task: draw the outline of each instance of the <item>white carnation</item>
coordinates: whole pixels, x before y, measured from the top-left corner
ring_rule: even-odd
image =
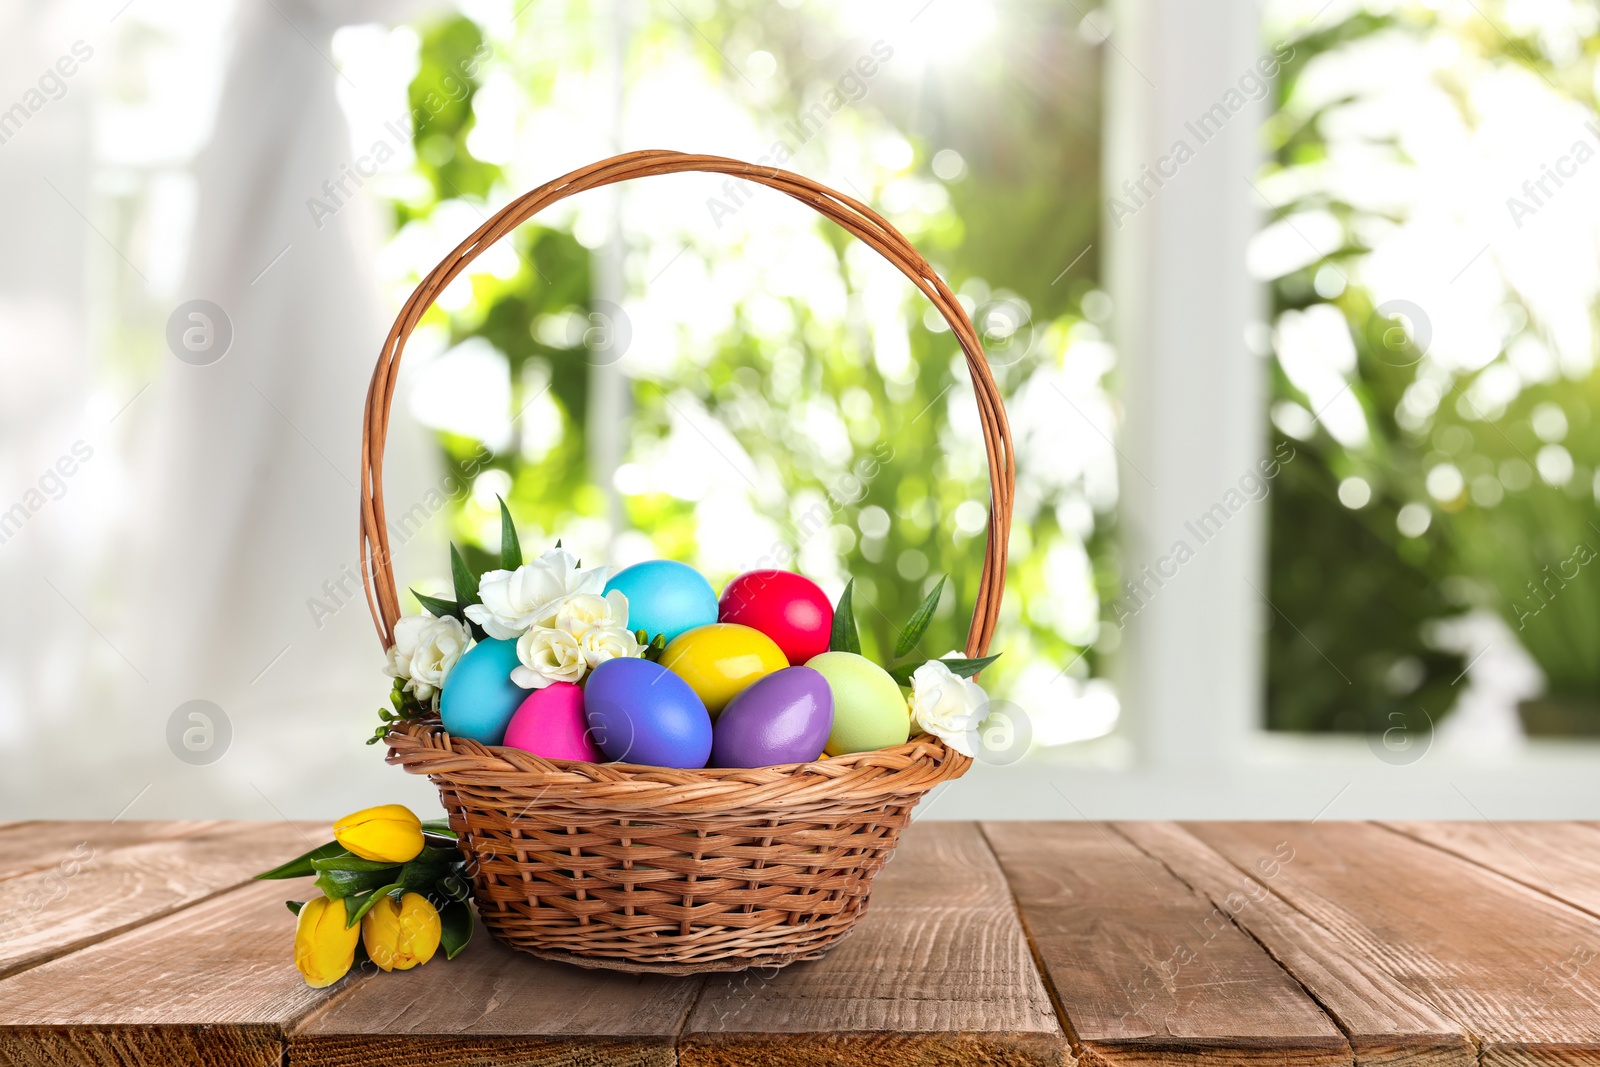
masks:
[[[597,627],[588,628],[577,640],[589,669],[593,669],[602,663],[615,658],[636,658],[642,654],[644,646],[640,645],[634,634],[622,627]]]
[[[988,698],[982,688],[970,680],[958,677],[941,660],[930,660],[912,674],[912,693],[909,704],[913,721],[927,733],[938,737],[955,750],[969,757],[976,756],[977,729]]]
[[[574,597],[580,595],[598,595],[603,589],[606,579],[606,567],[580,569],[576,557],[562,549],[553,549],[513,571],[491,570],[481,577],[478,593],[482,603],[468,606],[465,610],[466,617],[482,626],[490,636],[500,639],[517,639],[534,627],[551,627],[563,607]]]
[[[588,664],[577,640],[566,631],[550,627],[536,626],[517,639],[516,650],[520,666],[513,669],[510,676],[513,683],[524,689],[540,689],[557,682],[579,682],[587,671]]]
[[[557,612],[554,625],[580,639],[591,630],[627,629],[628,615],[628,603],[626,595],[619,590],[612,590],[603,597],[587,593],[573,595]]]
[[[447,675],[472,642],[465,624],[452,617],[436,618],[430,615],[419,614],[403,617],[396,622],[394,630],[395,643],[389,650],[385,674],[405,681],[404,687],[424,703],[428,702],[443,685]]]

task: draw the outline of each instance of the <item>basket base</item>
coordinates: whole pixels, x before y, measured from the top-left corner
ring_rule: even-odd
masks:
[[[725,973],[756,969],[779,969],[795,963],[819,959],[851,931],[846,931],[835,941],[824,947],[797,954],[778,954],[756,958],[734,958],[688,963],[653,963],[623,959],[587,956],[553,950],[536,949],[521,945],[507,944],[511,948],[543,959],[591,970],[605,970],[636,974],[650,974],[684,976],[706,973]]]

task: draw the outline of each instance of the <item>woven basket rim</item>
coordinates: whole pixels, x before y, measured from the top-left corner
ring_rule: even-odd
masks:
[[[933,735],[921,735],[901,745],[799,763],[756,768],[667,768],[634,764],[554,760],[515,748],[487,745],[450,735],[435,717],[398,723],[385,738],[390,749],[387,761],[412,773],[429,775],[453,787],[521,790],[542,789],[551,801],[603,811],[630,810],[683,814],[733,810],[781,810],[814,803],[865,802],[923,792],[962,775],[973,761]]]

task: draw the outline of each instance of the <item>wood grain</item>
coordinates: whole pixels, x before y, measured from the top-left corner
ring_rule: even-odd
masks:
[[[216,822],[192,821],[41,821],[0,827],[0,880],[32,872],[73,865],[73,861],[90,853],[101,855],[114,849],[152,841],[180,837],[223,825]]]
[[[1277,841],[1288,841],[1295,856],[1270,883],[1273,891],[1312,921],[1320,937],[1337,941],[1460,1026],[1480,1047],[1482,1065],[1600,1064],[1600,968],[1589,962],[1600,949],[1600,921],[1469,862],[1377,826],[1358,823],[1185,823],[1185,829],[1239,867],[1248,867]]]
[[[492,940],[480,925],[469,948],[454,960],[437,959],[411,971],[377,975],[299,1023],[289,1037],[291,1063],[308,1065],[409,1064],[587,1064],[670,1065],[676,1062],[672,1045],[700,988],[700,980],[588,970],[545,961],[510,949]]]
[[[1600,917],[1600,830],[1589,824],[1570,822],[1395,822],[1382,825],[1498,872],[1533,889],[1555,897]]]
[[[81,1065],[199,1063],[212,1067],[263,1066],[281,1062],[283,1028],[329,997],[333,991],[308,989],[291,962],[294,918],[282,901],[313,894],[307,880],[251,884],[186,908],[0,981],[0,1063],[17,1067],[75,1067]]]
[[[1336,1022],[1350,1042],[1357,1064],[1393,1067],[1474,1067],[1478,1050],[1462,1028],[1344,942],[1334,938],[1271,891],[1272,884],[1296,858],[1292,846],[1281,848],[1275,841],[1269,858],[1258,859],[1252,868],[1242,871],[1182,828],[1170,823],[1118,823],[1115,830],[1203,894],[1283,965]]]
[[[895,855],[874,884],[869,913],[853,935],[820,960],[780,970],[706,976],[704,992],[689,1019],[679,1048],[683,1065],[762,1064],[770,1067],[857,1062],[893,1067],[903,1064],[1064,1064],[1070,1062],[1069,1048],[1033,962],[1000,868],[975,824],[920,822],[908,828]]]
[[[1248,1064],[1317,1065],[1350,1064],[1353,1052],[1338,1028],[1273,959],[1207,900],[1179,881],[1163,866],[1102,826],[1088,823],[984,823],[983,827],[1004,869],[1080,1060],[1092,1064]]]
[[[60,835],[51,837],[44,856],[46,867],[0,881],[0,978],[189,905],[244,882],[258,872],[331,837],[327,824],[262,823],[172,824],[162,829],[132,824],[60,824]]]

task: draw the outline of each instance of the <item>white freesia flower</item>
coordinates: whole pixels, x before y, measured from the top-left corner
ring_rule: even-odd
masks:
[[[616,658],[635,658],[641,655],[644,648],[632,633],[620,626],[612,627],[593,626],[586,630],[577,640],[589,669],[593,669],[605,661]]]
[[[628,615],[628,603],[626,595],[619,590],[612,590],[603,597],[588,593],[578,594],[567,600],[557,613],[554,625],[580,639],[591,630],[627,629]]]
[[[480,578],[479,595],[482,603],[468,606],[464,611],[468,618],[482,626],[489,636],[500,639],[517,639],[534,627],[550,627],[554,622],[557,614],[572,597],[582,594],[597,595],[602,591],[606,580],[606,567],[580,569],[576,558],[564,549],[553,549],[513,571],[491,570]]]
[[[544,626],[534,626],[517,639],[516,650],[520,665],[512,670],[510,677],[513,683],[524,689],[540,689],[557,682],[578,683],[589,667],[577,640],[566,631]]]
[[[982,688],[971,680],[958,677],[941,660],[930,660],[912,674],[912,693],[909,704],[913,721],[926,732],[938,737],[955,750],[969,757],[976,756],[975,738],[987,697]],[[959,657],[960,653],[951,651],[948,656]]]
[[[472,642],[465,624],[454,618],[420,614],[403,617],[396,622],[394,629],[395,644],[389,649],[385,673],[392,677],[405,680],[405,688],[426,704],[442,686],[447,675]]]

